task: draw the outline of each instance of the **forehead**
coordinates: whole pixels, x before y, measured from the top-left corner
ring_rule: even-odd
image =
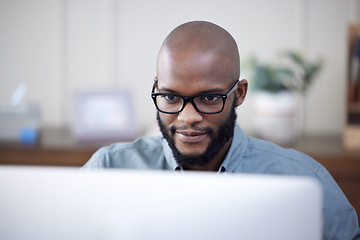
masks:
[[[183,95],[192,95],[208,91],[223,91],[227,89],[234,80],[231,75],[231,71],[229,61],[226,56],[223,56],[209,52],[205,53],[204,52],[200,53],[191,51],[193,52],[179,52],[175,53],[171,52],[165,52],[159,57],[157,73],[158,75],[158,87],[160,90],[167,89]]]

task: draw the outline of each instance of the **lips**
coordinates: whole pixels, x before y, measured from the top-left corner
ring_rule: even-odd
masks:
[[[196,143],[202,141],[208,135],[207,132],[193,131],[178,130],[177,132],[176,130],[176,134],[181,141],[187,143]]]

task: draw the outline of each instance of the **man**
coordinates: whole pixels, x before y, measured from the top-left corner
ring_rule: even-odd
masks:
[[[162,45],[158,56],[157,69],[157,76],[154,81],[152,92],[152,98],[157,109],[157,118],[163,137],[140,138],[131,143],[120,143],[105,147],[96,152],[90,160],[85,164],[84,168],[122,168],[213,171],[218,172],[279,174],[311,176],[317,178],[323,186],[324,192],[324,239],[353,239],[360,238],[360,233],[357,216],[355,211],[329,173],[318,163],[310,157],[291,149],[284,149],[271,143],[246,136],[236,122],[236,108],[242,104],[245,98],[248,84],[246,80],[239,81],[240,71],[240,61],[236,42],[229,33],[220,27],[208,22],[190,22],[179,26],[170,33]]]

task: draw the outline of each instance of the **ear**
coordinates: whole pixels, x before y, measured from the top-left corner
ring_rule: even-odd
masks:
[[[240,106],[244,101],[246,96],[248,87],[248,83],[246,79],[242,79],[238,84],[238,87],[236,91],[235,90],[237,99],[236,102],[236,106]]]
[[[154,78],[154,81],[152,89],[152,93],[154,93],[157,83],[158,80],[156,75]]]

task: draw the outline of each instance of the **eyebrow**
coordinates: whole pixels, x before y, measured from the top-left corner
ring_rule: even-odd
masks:
[[[204,94],[223,94],[224,90],[222,89],[216,88],[212,88],[214,89],[209,89],[198,93],[192,96],[194,96]],[[162,87],[164,88],[158,88],[159,92],[167,92],[179,95],[182,95],[178,93],[180,92],[178,92],[168,88]]]

